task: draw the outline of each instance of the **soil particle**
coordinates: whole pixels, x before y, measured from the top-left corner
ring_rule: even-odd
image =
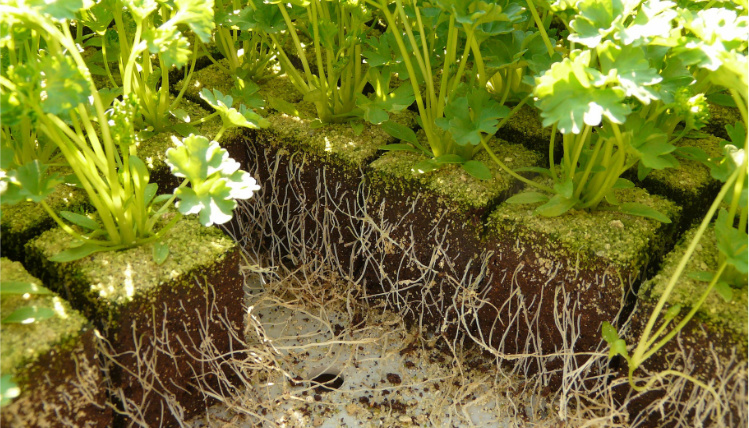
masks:
[[[387,380],[392,384],[397,385],[401,384],[402,381],[400,376],[398,374],[392,373],[388,373],[386,376]]]

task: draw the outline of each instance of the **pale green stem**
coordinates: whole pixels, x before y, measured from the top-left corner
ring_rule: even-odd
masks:
[[[550,193],[553,193],[553,189],[549,187],[536,182],[526,178],[511,169],[504,164],[496,155],[486,142],[486,136],[481,136],[481,144],[484,149],[495,162],[499,166],[507,173],[513,177],[527,184]]]
[[[702,221],[684,254],[677,265],[666,286],[664,291],[656,304],[646,325],[637,346],[632,355],[632,361],[638,362],[645,361],[642,357],[647,350],[646,345],[650,339],[651,333],[659,315],[662,311],[678,281],[697,247],[703,235],[727,193],[736,180],[739,175],[738,169],[731,174],[731,175],[722,187]]]

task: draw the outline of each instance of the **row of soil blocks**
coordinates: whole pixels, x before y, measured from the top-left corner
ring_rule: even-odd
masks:
[[[714,290],[708,294],[704,303],[694,316],[675,337],[643,363],[635,372],[635,376],[655,375],[666,370],[678,370],[713,388],[723,399],[720,409],[716,409],[710,392],[702,388],[697,389],[692,381],[668,375],[667,381],[641,393],[634,391],[626,384],[621,385],[618,397],[626,403],[630,414],[651,425],[661,418],[681,414],[688,425],[711,424],[718,426],[739,426],[739,422],[747,419],[746,397],[747,381],[747,337],[749,333],[747,314],[747,288],[742,286],[722,295]],[[678,325],[707,289],[708,283],[695,279],[695,274],[702,272],[715,272],[719,264],[719,256],[713,228],[709,227],[705,232],[668,298],[655,325],[656,329],[663,324],[666,311],[675,304],[682,307],[678,314],[670,323],[667,331]],[[634,345],[639,340],[650,317],[697,231],[696,226],[684,234],[679,244],[664,258],[663,267],[654,277],[644,283],[639,292],[637,304],[625,329],[627,344]],[[619,359],[623,377],[629,372],[625,360]],[[710,406],[694,405],[701,402],[714,404]]]
[[[461,331],[486,350],[502,358],[538,357],[539,368],[564,374],[560,353],[575,354],[575,367],[583,367],[587,358],[598,358],[598,368],[606,369],[605,344],[600,335],[604,320],[621,327],[631,311],[640,282],[654,273],[664,253],[669,250],[682,230],[703,215],[719,186],[703,165],[683,160],[679,169],[652,172],[640,185],[652,192],[632,188],[617,195],[621,201],[637,201],[667,214],[673,222],[669,224],[612,212],[574,212],[554,220],[534,216],[530,206],[501,204],[519,188],[519,183],[496,171],[490,192],[453,165],[429,174],[415,175],[409,169],[417,160],[412,153],[377,153],[375,149],[381,142],[358,141],[348,125],[319,125],[313,120],[314,112],[287,83],[278,78],[260,89],[278,101],[265,111],[273,125],[269,129],[245,132],[251,161],[245,168],[252,171],[263,187],[259,198],[245,207],[254,223],[241,230],[262,235],[275,260],[288,260],[292,265],[323,261],[358,283],[365,283],[370,297],[380,297],[409,316],[410,320],[442,334]],[[547,147],[551,135],[531,109],[521,109],[522,114],[497,134],[516,138],[526,147]],[[498,140],[500,156],[513,168],[543,164],[546,153],[532,152]],[[231,78],[208,66],[195,79],[206,86],[230,90]],[[686,146],[702,146],[711,155],[716,155],[717,139],[710,137],[682,142]],[[366,154],[352,161],[354,149]]]
[[[0,424],[5,427],[66,426],[89,427],[109,427],[113,418],[113,410],[107,403],[107,390],[97,356],[97,333],[85,317],[71,307],[69,303],[57,294],[43,288],[42,282],[27,272],[19,262],[14,262],[4,257],[0,260],[3,294],[0,311],[4,320],[0,328],[0,370],[4,377],[9,374],[20,390],[20,394],[0,410]],[[10,294],[9,290],[20,284],[33,284],[40,294]],[[36,308],[12,322],[7,322],[18,314],[24,314],[24,309]],[[46,311],[51,311],[51,317],[44,319],[38,315]]]
[[[388,141],[386,134],[357,139],[349,125],[310,126],[315,113],[308,103],[300,102],[292,107],[296,112],[271,112],[268,117],[272,124],[270,129],[253,131],[251,147],[256,177],[263,187],[259,200],[267,213],[260,225],[269,247],[279,249],[278,257],[288,256],[295,265],[316,257],[336,265],[348,276],[365,280],[370,294],[382,296],[399,308],[410,308],[414,321],[425,322],[435,328],[444,328],[443,322],[471,325],[476,321],[465,321],[466,309],[455,307],[456,298],[464,299],[469,293],[490,293],[495,300],[507,295],[495,290],[512,288],[512,281],[503,284],[512,261],[502,259],[518,238],[510,233],[497,233],[501,226],[492,226],[490,235],[484,234],[484,224],[493,208],[520,189],[519,182],[500,170],[488,157],[482,160],[493,168],[494,179],[483,183],[471,178],[458,167],[446,167],[432,174],[414,175],[410,169],[418,160],[414,154],[402,152],[389,153],[366,165],[377,156],[377,147]],[[588,339],[577,342],[581,350],[593,350],[601,343],[598,330],[603,320],[615,322],[623,306],[625,295],[644,271],[650,256],[662,252],[673,238],[673,229],[651,221],[622,216],[632,234],[640,234],[633,249],[635,260],[590,260],[585,276],[592,277],[568,287],[567,294],[595,282],[595,295],[603,294],[607,306],[602,309],[593,302],[578,310],[597,312],[589,321]],[[512,168],[542,165],[543,156],[522,147],[497,140],[495,144],[501,158]],[[230,78],[215,68],[209,67],[196,74],[196,81],[206,86],[213,82],[228,91]],[[505,333],[516,337],[516,344],[501,346],[509,351],[522,352],[518,331],[531,331],[528,326],[511,328],[505,325]],[[567,259],[587,250],[578,246],[556,260],[546,254],[542,262],[570,265]],[[546,335],[546,346],[538,346],[538,352],[551,352],[560,333]],[[496,337],[497,319],[478,329]],[[487,262],[490,258],[496,267],[492,281],[487,280]],[[603,228],[596,225],[594,230],[604,230],[618,215],[609,212]],[[270,96],[294,102],[288,90]],[[486,324],[492,311],[482,306],[482,324]],[[679,220],[678,209],[668,205],[674,221]],[[547,330],[555,327],[553,319],[541,323]],[[657,197],[647,204],[661,206],[665,203]],[[556,238],[539,234],[539,242]],[[528,302],[542,296],[529,293]],[[571,298],[582,301],[584,294],[579,293]],[[494,300],[489,305],[502,305],[502,301]],[[363,178],[360,171],[366,167],[366,174]],[[526,263],[527,269],[532,270],[536,267]]]
[[[153,243],[122,251],[96,253],[73,262],[55,263],[48,259],[70,245],[72,238],[60,229],[49,230],[26,245],[26,266],[33,267],[34,274],[49,284],[94,323],[103,336],[100,349],[110,392],[118,403],[118,416],[142,426],[179,426],[181,422],[203,412],[210,403],[210,393],[228,386],[220,368],[222,358],[241,358],[241,354],[233,354],[243,325],[243,286],[238,267],[239,251],[237,245],[216,228],[205,228],[194,219],[181,219],[166,235],[163,241],[171,251],[164,264],[158,265],[153,261]]]

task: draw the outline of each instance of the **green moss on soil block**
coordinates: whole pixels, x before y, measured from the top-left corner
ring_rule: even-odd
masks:
[[[55,310],[55,316],[49,319],[27,324],[19,324],[13,323],[0,325],[0,371],[5,374],[17,374],[27,365],[32,364],[41,356],[47,354],[54,348],[59,346],[68,347],[75,346],[78,338],[87,321],[81,314],[71,308],[68,302],[57,295],[31,295],[27,297],[20,295],[3,296],[0,302],[0,312],[3,318],[23,307],[30,306],[46,307]],[[43,285],[39,280],[27,272],[19,262],[14,262],[4,257],[0,261],[0,270],[3,282],[8,281],[30,282],[39,286]]]
[[[711,177],[709,169],[699,162],[679,158],[679,167],[651,171],[643,181],[643,186],[651,193],[665,196],[681,205],[684,209],[683,220],[687,225],[693,221],[701,218],[707,210],[713,199],[719,190],[719,182]],[[720,138],[710,136],[702,139],[683,139],[675,145],[682,147],[695,147],[701,149],[710,156],[717,156],[721,154],[720,145]],[[636,177],[634,171],[631,178]]]
[[[185,92],[185,96],[192,101],[197,102],[201,101],[199,94],[203,88],[213,89],[217,89],[224,94],[231,94],[234,83],[233,78],[216,65],[213,64],[205,68],[194,73]],[[259,95],[267,102],[268,96],[273,96],[290,103],[295,103],[301,101],[303,97],[289,79],[284,75],[262,82],[260,85]],[[174,84],[174,90],[181,91],[184,82],[180,80]],[[218,61],[223,67],[227,68],[228,61],[223,59]]]
[[[3,255],[13,260],[19,261],[23,259],[24,245],[35,236],[52,227],[55,223],[39,203],[28,202],[22,202],[15,205],[3,205],[0,220],[0,238]],[[81,210],[86,206],[87,200],[85,192],[68,185],[60,184],[45,200],[52,210],[58,212],[64,210],[76,212]]]
[[[0,329],[0,371],[4,374],[11,374],[22,392],[0,411],[0,425],[12,427],[80,426],[104,428],[112,423],[112,411],[106,407],[106,393],[101,372],[96,362],[96,344],[93,330],[88,327],[88,321],[58,295],[29,295],[28,297],[17,295],[3,296],[0,307],[3,318],[24,306],[38,306],[54,309],[55,317],[27,324],[1,324]],[[0,265],[1,281],[20,281],[43,285],[40,281],[29,274],[20,263],[1,258]]]
[[[143,299],[158,292],[161,286],[192,288],[194,284],[191,274],[206,274],[224,259],[225,255],[237,245],[216,228],[204,228],[195,218],[186,218],[179,222],[167,234],[163,242],[169,247],[170,255],[162,265],[157,265],[152,258],[153,244],[145,245],[123,251],[96,253],[78,261],[57,264],[46,259],[68,248],[73,239],[60,229],[53,229],[27,244],[27,259],[29,263],[47,271],[56,272],[55,279],[59,285],[65,284],[88,316],[98,323],[114,321],[119,307],[127,304],[137,297]]]
[[[572,210],[558,217],[545,217],[534,215],[533,210],[539,205],[518,205],[505,203],[501,205],[489,217],[489,228],[499,235],[507,234],[516,235],[518,239],[538,253],[545,254],[557,252],[562,257],[577,260],[578,266],[585,266],[597,260],[616,265],[622,269],[638,269],[652,253],[662,249],[667,234],[661,230],[670,226],[654,220],[623,214],[613,211],[593,210],[595,211]],[[662,197],[650,195],[643,189],[634,188],[616,191],[620,202],[637,202],[655,209],[665,214],[674,222],[678,221],[680,214],[680,208],[672,202]]]
[[[668,300],[668,306],[678,304],[683,305],[682,314],[692,307],[701,296],[709,283],[689,278],[689,273],[708,271],[715,272],[719,264],[718,257],[719,252],[716,245],[714,230],[711,226],[706,231],[692,256],[689,259],[683,274],[677,282]],[[696,314],[699,319],[719,328],[728,329],[730,333],[746,347],[749,330],[747,326],[747,288],[733,289],[733,298],[728,303],[715,292],[710,293],[702,306]],[[661,271],[651,279],[644,283],[639,293],[639,299],[655,304],[662,295],[670,279],[696,232],[696,227],[686,232],[678,245],[665,257]]]
[[[376,157],[379,147],[394,140],[387,133],[378,126],[366,123],[361,134],[357,135],[349,123],[327,124],[315,129],[310,126],[317,116],[316,110],[313,104],[308,102],[301,102],[295,105],[299,116],[294,116],[283,113],[277,113],[267,116],[272,125],[267,129],[259,132],[266,134],[265,141],[286,147],[292,152],[302,149],[316,156],[343,167],[356,168],[364,166],[367,162]],[[408,111],[396,116],[392,119],[406,126],[415,126],[415,120],[412,112]]]
[[[410,152],[397,151],[399,152],[388,152],[370,164],[372,172],[369,177],[375,192],[379,189],[388,190],[393,189],[400,192],[407,192],[415,184],[422,186],[435,194],[441,201],[451,205],[456,204],[463,210],[484,209],[489,205],[506,198],[516,186],[516,180],[506,173],[485,152],[481,152],[475,157],[486,165],[492,173],[492,180],[479,180],[472,177],[458,165],[446,165],[439,169],[428,173],[417,173],[411,169],[418,162],[426,158],[422,155]],[[511,169],[538,165],[542,158],[540,154],[529,150],[520,145],[493,139],[489,143],[497,155]]]
[[[742,122],[741,114],[737,108],[731,107],[727,107],[714,104],[709,104],[710,119],[708,123],[701,131],[709,133],[723,139],[729,139],[725,127],[727,125],[734,125]]]
[[[512,143],[522,144],[531,149],[539,152],[545,156],[548,156],[548,147],[551,137],[551,127],[543,127],[539,112],[534,108],[525,104],[519,109],[497,133],[497,136]]]

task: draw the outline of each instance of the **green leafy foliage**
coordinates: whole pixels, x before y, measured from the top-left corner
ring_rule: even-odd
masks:
[[[606,320],[602,325],[602,336],[609,345],[610,347],[609,354],[609,358],[612,358],[617,355],[621,355],[629,360],[629,356],[625,340],[619,338],[617,330],[608,322]]]
[[[555,64],[537,80],[534,94],[538,99],[535,104],[541,111],[544,126],[556,124],[560,132],[579,134],[585,126],[599,126],[604,117],[612,123],[623,124],[631,109],[625,102],[625,90],[620,87],[606,85],[607,81],[601,73],[589,66],[592,58],[590,51],[578,51],[572,53],[569,58]]]
[[[14,170],[9,171],[5,177],[0,181],[0,187],[4,204],[14,204],[23,201],[41,202],[50,194],[53,192],[55,187],[62,182],[58,174],[47,174],[46,172],[48,167],[35,160]]]
[[[499,120],[507,116],[511,110],[493,100],[485,90],[472,88],[465,96],[456,97],[447,105],[444,118],[437,119],[435,123],[443,129],[450,132],[455,142],[460,145],[478,145],[483,135],[493,135],[498,129]]]
[[[174,192],[178,199],[177,208],[181,214],[198,214],[201,223],[206,226],[225,223],[232,218],[232,212],[236,205],[235,199],[248,199],[260,188],[252,177],[246,172],[239,170],[239,164],[228,156],[228,152],[220,147],[218,143],[201,136],[192,136],[180,141],[178,147],[167,150],[167,162],[176,176],[185,178],[190,181],[191,187],[180,187]]]
[[[269,121],[244,105],[240,103],[239,110],[233,107],[234,101],[232,95],[225,95],[217,89],[211,90],[205,88],[200,92],[200,97],[213,107],[221,118],[223,125],[219,133],[215,138],[218,139],[225,130],[235,127],[245,127],[250,129],[265,128],[269,126]]]

